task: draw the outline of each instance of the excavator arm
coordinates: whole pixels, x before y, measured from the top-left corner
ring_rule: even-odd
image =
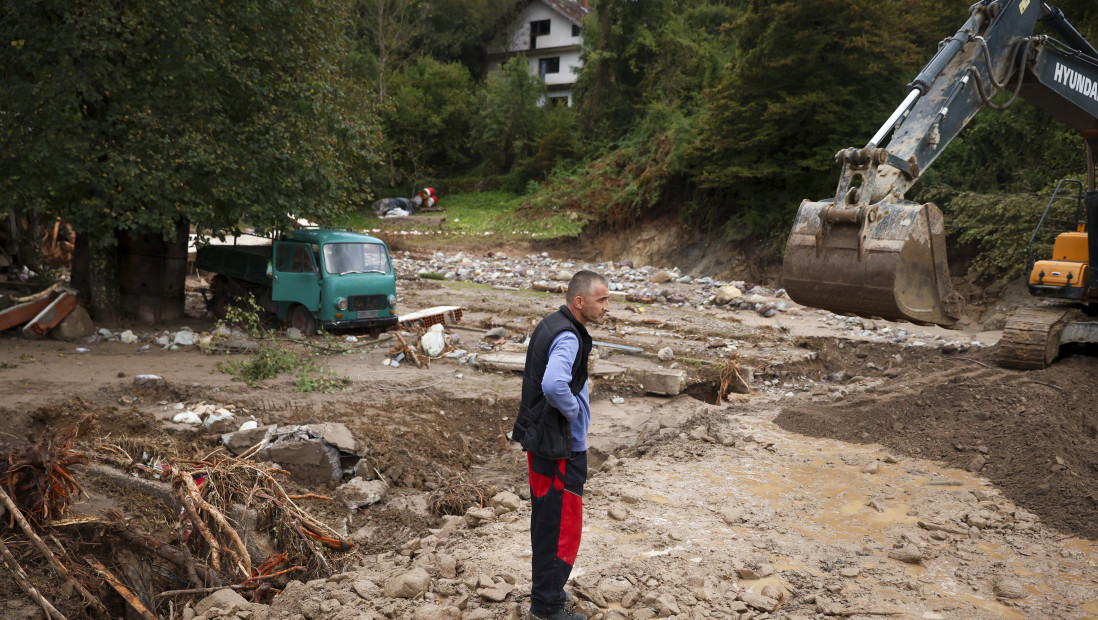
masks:
[[[1061,11],[1034,0],[984,0],[972,6],[968,20],[954,35],[941,43],[936,54],[911,83],[909,94],[863,148],[846,148],[835,155],[843,170],[833,199],[802,202],[786,248],[782,282],[794,301],[838,312],[952,326],[962,314],[965,302],[950,284],[942,214],[934,204],[923,205],[903,199],[906,192],[984,106],[1001,109],[1020,96],[1082,133],[1088,144],[1089,191],[1087,197],[1089,221],[1098,222],[1098,197],[1094,183],[1093,152],[1098,146],[1098,53],[1066,20]],[[1037,21],[1047,23],[1065,42],[1033,34]],[[1003,89],[1012,93],[1009,101],[1000,107],[990,99]],[[1093,235],[1090,255],[1098,258],[1098,235]]]

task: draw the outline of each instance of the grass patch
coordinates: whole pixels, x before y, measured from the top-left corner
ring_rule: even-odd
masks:
[[[527,238],[549,239],[578,236],[582,231],[585,221],[581,218],[570,219],[567,213],[559,213],[553,208],[531,208],[524,206],[525,196],[502,191],[485,191],[440,196],[440,203],[445,212],[430,212],[423,215],[441,215],[446,217],[445,229],[449,234],[520,236]],[[363,211],[347,214],[337,222],[337,226],[349,226],[357,230],[394,230],[401,227],[388,224],[385,219],[377,217],[367,208]]]

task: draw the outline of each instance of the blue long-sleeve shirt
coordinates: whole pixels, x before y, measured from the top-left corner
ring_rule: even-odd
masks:
[[[572,451],[578,452],[587,450],[587,435],[590,423],[589,382],[585,382],[578,395],[573,395],[569,387],[572,376],[572,367],[581,344],[575,334],[569,331],[563,331],[555,337],[550,347],[546,369],[540,386],[548,402],[570,421],[572,438]]]

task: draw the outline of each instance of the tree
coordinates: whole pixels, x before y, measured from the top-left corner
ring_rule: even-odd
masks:
[[[468,70],[459,63],[441,63],[430,57],[421,57],[416,63],[395,74],[391,80],[390,101],[383,113],[386,141],[385,151],[390,154],[390,167],[403,171],[402,176],[420,179],[425,175],[440,170],[452,170],[468,162],[467,150],[473,101],[473,89]]]
[[[326,222],[353,202],[369,199],[367,168],[376,162],[377,119],[361,85],[344,78],[345,39],[334,35],[348,15],[348,2],[241,0],[225,3],[208,0],[136,0],[122,4],[106,0],[67,4],[43,0],[8,0],[0,17],[0,58],[6,71],[0,78],[0,183],[8,204],[21,211],[64,216],[92,247],[90,295],[92,309],[102,321],[117,318],[119,293],[112,260],[118,231],[153,231],[170,240],[186,221],[201,229],[234,229],[243,218],[261,230],[283,227],[288,213]]]
[[[373,69],[371,77],[375,81],[378,102],[385,102],[387,94],[387,82],[390,74],[399,70],[422,53],[421,47],[415,44],[428,30],[426,21],[428,6],[419,0],[357,0],[356,7],[359,44],[369,50],[373,57]]]
[[[538,105],[546,95],[546,87],[538,77],[530,73],[526,58],[520,55],[513,58],[487,77],[479,95],[480,103],[480,112],[474,123],[476,132],[473,146],[490,166],[499,172],[508,172],[515,163],[528,157],[534,150],[536,141],[544,125],[545,110]]]
[[[933,53],[926,40],[941,35],[920,3],[901,5],[864,0],[813,0],[773,2],[754,0],[729,32],[738,42],[739,53],[732,71],[705,93],[706,103],[697,137],[685,153],[684,166],[712,210],[719,210],[735,234],[770,233],[784,236],[788,221],[802,198],[826,198],[833,190],[836,177],[832,157],[838,149],[864,142],[903,97],[903,85]]]

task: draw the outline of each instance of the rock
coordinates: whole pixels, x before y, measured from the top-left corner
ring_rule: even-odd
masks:
[[[381,594],[381,588],[374,583],[374,582],[367,579],[357,579],[352,584],[352,588],[359,596],[368,601],[372,601]]]
[[[138,338],[132,331],[127,329],[121,333],[119,337],[122,344],[134,344],[138,342]]]
[[[634,262],[628,259],[624,259],[626,260],[619,261],[618,266],[620,268],[630,268],[630,269],[634,267]]]
[[[742,592],[739,597],[748,606],[761,611],[768,612],[774,611],[779,605],[779,601],[769,597],[749,592]]]
[[[164,381],[163,377],[153,374],[140,374],[134,377],[134,385],[139,386],[147,386],[151,385],[162,384]]]
[[[895,559],[907,563],[920,563],[925,557],[922,551],[912,545],[908,545],[903,547],[889,551],[888,558]]]
[[[758,572],[751,568],[745,567],[741,567],[736,569],[737,576],[742,579],[755,580],[763,578]]]
[[[847,578],[857,578],[860,574],[860,569],[856,566],[846,566],[840,569],[840,576]]]
[[[612,577],[601,580],[596,589],[597,593],[608,603],[618,603],[622,602],[626,595],[633,591],[633,586],[629,581],[621,578]]]
[[[1001,577],[995,581],[993,589],[994,594],[1000,598],[1015,599],[1025,598],[1027,594],[1026,589],[1020,581],[1011,577]]]
[[[180,346],[193,346],[198,340],[195,333],[187,330],[181,330],[174,335],[173,344]]]
[[[470,527],[476,527],[495,518],[496,514],[494,510],[490,508],[484,508],[472,507],[465,513],[465,522]]]
[[[301,339],[303,336],[301,330],[295,327],[289,327],[286,332],[287,337],[293,339]]]
[[[785,596],[781,588],[774,585],[767,585],[762,589],[761,594],[766,597],[780,602]]]
[[[759,307],[756,311],[756,313],[762,316],[769,317],[774,315],[777,309],[776,303],[772,302],[768,302],[759,306]]]
[[[609,509],[607,514],[613,519],[617,521],[625,521],[629,516],[629,511],[625,507],[618,504],[613,504]]]
[[[733,301],[743,297],[743,292],[737,287],[733,285],[728,285],[719,288],[716,293],[714,299],[715,303],[722,305],[726,305]]]
[[[462,610],[456,606],[448,605],[445,606],[441,605],[430,604],[417,607],[413,615],[413,620],[462,620]]]
[[[439,554],[436,559],[436,567],[440,576],[444,579],[455,579],[457,576],[457,561],[455,557],[447,554]]]
[[[489,587],[478,590],[478,595],[491,602],[500,602],[504,601],[509,593],[513,590],[513,586],[504,581],[493,585]]]
[[[654,283],[666,283],[670,282],[676,278],[675,274],[669,271],[661,270],[656,272],[651,276],[650,281]]]
[[[675,279],[675,283],[687,284],[691,283],[693,280],[692,276],[685,275]]]
[[[388,489],[388,484],[381,480],[365,480],[361,478],[355,478],[339,487],[334,495],[348,508],[352,515],[356,514],[361,509],[376,503],[384,496]]]
[[[662,362],[671,362],[674,358],[674,353],[670,347],[664,347],[659,350],[657,354],[657,358]]]
[[[660,617],[678,616],[681,613],[675,597],[670,594],[663,594],[658,596],[654,602],[654,606],[658,611]]]
[[[746,520],[744,509],[737,507],[726,507],[721,511],[721,515],[726,524],[733,525],[743,524]]]
[[[980,472],[985,465],[987,461],[986,457],[982,454],[975,454],[966,466],[966,470],[972,472]]]
[[[681,369],[658,369],[654,370],[637,370],[631,371],[637,381],[646,392],[659,395],[672,396],[678,395],[685,389],[686,381],[686,372]]]
[[[484,340],[495,341],[501,338],[506,338],[508,334],[505,327],[500,326],[490,329],[484,334],[483,338]]]
[[[517,511],[521,505],[521,500],[516,494],[508,492],[501,492],[492,497],[489,502],[489,506],[494,510],[497,516],[509,512]]]
[[[708,429],[704,426],[698,426],[690,431],[689,436],[692,439],[700,441],[701,440],[708,436]]]
[[[224,615],[230,614],[237,610],[251,610],[252,604],[245,599],[238,593],[234,590],[226,588],[217,591],[204,598],[195,605],[195,612],[199,615],[203,615],[208,611],[214,608],[220,609]]]
[[[383,590],[386,597],[393,598],[412,598],[426,592],[430,582],[430,576],[424,568],[417,567],[410,571],[393,577],[385,582]]]
[[[561,281],[568,282],[574,277],[574,273],[570,271],[562,269],[554,274],[553,279]]]
[[[95,333],[96,330],[90,316],[83,306],[77,306],[66,318],[49,332],[49,337],[59,340],[72,342]]]
[[[863,466],[862,473],[875,474],[879,472],[880,462],[876,460],[869,462],[864,468]]]

